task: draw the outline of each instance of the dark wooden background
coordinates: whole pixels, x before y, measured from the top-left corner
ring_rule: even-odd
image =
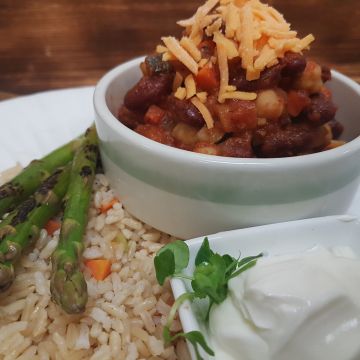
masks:
[[[181,30],[174,21],[190,16],[194,10],[202,1],[194,0],[4,0],[0,0],[0,99],[14,95],[31,93],[44,90],[95,84],[104,72],[120,63],[139,55],[152,51],[162,35],[179,34]],[[276,6],[303,36],[312,31],[317,40],[311,51],[311,56],[341,71],[360,82],[360,0],[272,0],[271,3]]]

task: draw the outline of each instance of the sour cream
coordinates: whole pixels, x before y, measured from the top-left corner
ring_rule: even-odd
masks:
[[[360,359],[360,260],[356,258],[350,249],[343,251],[331,251],[320,246],[308,252],[261,258],[254,267],[229,282],[229,295],[223,303],[213,307],[210,316],[210,331],[211,345],[215,352],[215,359],[220,360],[354,360]]]

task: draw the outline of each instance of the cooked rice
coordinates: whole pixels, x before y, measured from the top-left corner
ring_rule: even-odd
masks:
[[[139,359],[190,359],[184,340],[165,348],[162,338],[162,331],[173,300],[169,283],[162,287],[157,284],[153,266],[153,256],[166,243],[172,240],[170,236],[160,232],[134,218],[125,210],[119,201],[105,214],[101,214],[99,208],[115,197],[104,175],[97,175],[94,185],[93,196],[85,240],[84,259],[101,258],[111,259],[112,264],[111,273],[104,281],[97,281],[91,277],[89,270],[85,266],[83,269],[88,286],[89,302],[83,315],[68,315],[51,301],[49,283],[51,269],[50,256],[56,246],[59,236],[59,230],[51,237],[43,229],[33,251],[22,257],[16,269],[17,275],[14,284],[6,293],[0,294],[0,360],[22,359],[40,360],[85,359],[97,360],[116,359],[134,360]],[[175,320],[171,330],[178,331],[182,328],[179,320]]]

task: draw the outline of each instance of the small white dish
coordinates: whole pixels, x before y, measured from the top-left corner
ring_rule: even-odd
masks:
[[[256,255],[263,252],[271,256],[305,251],[319,245],[329,248],[341,246],[350,246],[356,254],[360,254],[360,218],[347,215],[342,215],[294,221],[218,233],[208,236],[211,249],[220,254],[228,254],[237,258],[241,252],[241,257]],[[184,333],[195,330],[201,330],[207,339],[206,329],[197,315],[201,312],[202,305],[198,302],[191,303],[186,302],[178,309]],[[195,257],[205,237],[200,237],[186,241],[190,251],[189,267],[183,272],[189,275],[193,274]],[[178,279],[172,279],[171,284],[175,299],[191,289],[190,282]],[[202,352],[203,358],[210,360],[214,358]],[[191,345],[188,346],[194,360],[196,359]]]

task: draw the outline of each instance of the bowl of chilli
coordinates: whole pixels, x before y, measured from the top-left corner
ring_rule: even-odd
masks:
[[[108,72],[98,83],[94,97],[96,120],[104,169],[112,184],[127,207],[134,215],[157,228],[182,238],[189,238],[215,232],[249,226],[343,213],[348,208],[357,189],[360,172],[360,165],[358,161],[360,154],[360,121],[360,86],[350,79],[336,71],[332,71],[332,80],[327,83],[332,92],[334,101],[338,108],[337,118],[344,126],[342,137],[346,144],[326,151],[292,157],[274,158],[240,158],[210,155],[179,149],[153,141],[122,124],[117,117],[126,93],[141,77],[139,66],[144,58],[139,58],[123,64]]]
[[[208,0],[198,8],[192,17],[176,22],[183,29],[181,39],[164,35],[152,54],[120,65],[108,73],[99,82],[94,93],[94,101],[101,153],[105,172],[129,211],[139,218],[155,227],[178,237],[186,238],[237,228],[342,213],[347,209],[358,186],[360,167],[357,160],[360,150],[360,125],[358,119],[360,112],[360,86],[350,79],[308,58],[304,54],[316,38],[311,34],[301,37],[275,8],[256,0],[248,1]]]

